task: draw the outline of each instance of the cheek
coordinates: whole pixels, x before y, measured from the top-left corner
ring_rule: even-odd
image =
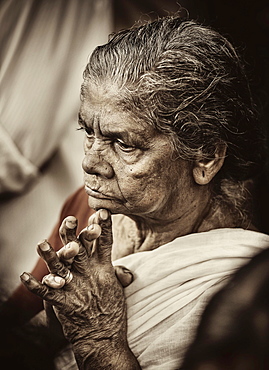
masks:
[[[141,181],[142,184],[146,183],[155,182],[161,178],[164,173],[169,173],[171,165],[171,161],[167,161],[165,154],[163,157],[155,156],[155,158],[146,158],[137,162],[136,164],[126,166],[126,170],[127,176],[131,178],[135,181]]]
[[[167,167],[158,161],[146,166],[145,164],[140,166],[134,166],[128,167],[128,169],[124,171],[124,176],[120,176],[120,181],[118,181],[119,186],[122,194],[129,204],[139,205],[147,207],[154,203],[155,204],[162,202],[166,195],[166,191],[170,181],[168,173]]]

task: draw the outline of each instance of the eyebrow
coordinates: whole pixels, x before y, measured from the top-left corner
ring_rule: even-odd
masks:
[[[81,113],[79,111],[78,118],[79,124],[83,127],[92,129],[94,125],[94,121],[98,119],[98,125],[102,136],[111,140],[117,140],[117,139],[121,140],[128,145],[142,149],[147,151],[149,143],[152,141],[152,137],[148,136],[144,131],[142,135],[140,130],[135,130],[137,131],[127,129],[123,130],[117,130],[116,124],[109,126],[112,128],[106,127],[105,129],[101,130],[99,123],[99,117],[94,117],[88,120],[88,124],[82,117]]]
[[[130,136],[128,131],[127,130],[121,131],[112,130],[114,131],[107,130],[104,132],[103,133],[100,129],[102,135],[110,139],[120,139],[124,141],[129,141],[134,143],[135,145],[137,141],[138,140],[133,140],[135,139],[131,136]],[[84,120],[79,111],[78,116],[78,120],[79,124],[83,127],[87,127],[91,128],[93,126],[88,124],[87,124],[85,120]]]

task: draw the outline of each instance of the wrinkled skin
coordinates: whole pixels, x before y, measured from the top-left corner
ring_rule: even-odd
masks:
[[[126,309],[122,285],[118,280],[111,262],[112,231],[111,218],[107,210],[99,210],[91,220],[92,224],[81,232],[78,239],[74,239],[74,231],[69,231],[63,226],[60,231],[63,240],[73,240],[73,244],[77,243],[77,255],[73,256],[72,248],[66,248],[61,252],[57,254],[46,240],[38,244],[38,253],[46,262],[51,273],[41,284],[34,277],[27,273],[22,274],[21,279],[27,288],[50,304],[54,306],[54,310],[63,328],[64,334],[73,347],[78,364],[81,369],[96,368],[96,369],[115,368],[135,369],[140,367],[128,346],[126,332]],[[68,261],[72,257],[73,262],[70,267],[73,277],[70,283],[65,283],[65,279],[70,275],[69,268],[60,260],[61,255]],[[59,286],[50,287],[56,275]],[[128,271],[126,276],[130,277]],[[65,284],[61,287],[63,280]]]
[[[175,154],[168,136],[158,131],[152,126],[138,119],[119,105],[118,100],[122,93],[118,88],[108,83],[98,86],[89,83],[83,97],[79,115],[79,124],[85,132],[84,150],[85,156],[82,165],[84,172],[85,191],[89,196],[89,206],[94,209],[105,208],[110,210],[114,214],[124,214],[133,217],[138,217],[144,220],[157,222],[158,226],[182,216],[191,202],[184,199],[189,200],[192,181],[190,176],[191,170],[186,161],[175,159]]]

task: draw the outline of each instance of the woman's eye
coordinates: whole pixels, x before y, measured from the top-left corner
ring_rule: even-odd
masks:
[[[136,148],[133,146],[129,145],[118,139],[115,142],[115,143],[122,151],[127,152],[131,152],[135,150]]]
[[[83,130],[85,132],[86,136],[92,138],[94,134],[93,130],[92,129],[88,127],[81,126],[76,130]]]

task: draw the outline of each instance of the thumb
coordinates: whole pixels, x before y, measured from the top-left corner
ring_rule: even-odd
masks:
[[[133,275],[131,271],[130,270],[123,266],[114,266],[114,268],[116,276],[123,287],[127,287],[128,286],[132,283],[133,279]]]

